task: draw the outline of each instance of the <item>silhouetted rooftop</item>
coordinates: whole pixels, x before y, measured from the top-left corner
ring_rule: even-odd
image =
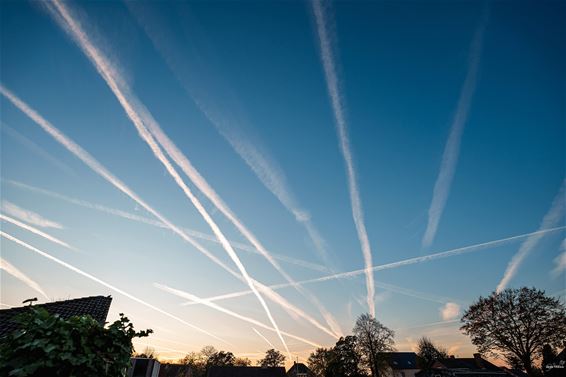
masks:
[[[89,315],[101,324],[105,323],[112,299],[110,296],[91,296],[87,297],[53,302],[43,304],[33,305],[33,307],[41,307],[45,309],[51,314],[58,314],[61,318],[66,319],[75,316]],[[18,328],[18,324],[11,320],[16,316],[29,310],[30,306],[18,307],[0,310],[0,337],[5,335]]]

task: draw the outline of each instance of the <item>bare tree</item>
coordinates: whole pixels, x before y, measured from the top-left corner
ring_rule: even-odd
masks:
[[[461,320],[464,324],[460,329],[466,334],[470,336],[473,344],[477,346],[480,353],[487,353],[496,357],[500,355],[504,356],[509,363],[516,363],[518,359],[529,376],[535,376],[534,362],[542,357],[543,346],[547,344],[552,347],[558,347],[566,337],[566,307],[558,299],[546,296],[544,291],[525,287],[520,289],[507,289],[499,293],[493,293],[487,298],[480,297],[477,302],[473,303],[466,312]]]
[[[436,346],[430,339],[426,337],[421,337],[418,342],[418,349],[417,354],[421,359],[423,363],[423,369],[427,371],[430,370],[435,361],[447,358],[448,356],[447,352],[444,348]]]
[[[366,313],[359,316],[354,327],[353,332],[357,339],[357,347],[362,358],[362,365],[370,370],[372,377],[378,377],[386,369],[386,363],[383,357],[379,353],[394,351],[394,331],[383,325],[372,316]]]

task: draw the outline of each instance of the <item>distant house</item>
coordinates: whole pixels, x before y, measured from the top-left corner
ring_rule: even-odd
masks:
[[[473,358],[457,358],[451,357],[437,361],[432,365],[432,369],[429,371],[423,371],[416,373],[416,377],[509,377],[509,375],[506,371],[499,367],[482,358],[481,355],[476,353]]]
[[[68,319],[73,316],[89,315],[103,325],[106,321],[112,298],[109,296],[91,296],[87,297],[53,302],[42,304],[33,305],[34,309],[40,307],[45,309],[51,314],[57,314],[64,319]],[[30,306],[18,307],[0,310],[0,338],[17,329],[19,325],[13,321],[14,317],[29,310]]]
[[[207,373],[207,377],[286,377],[285,370],[283,367],[269,367],[265,368],[261,367],[243,366],[214,366],[209,368]]]
[[[313,374],[308,367],[304,364],[295,362],[293,366],[287,371],[287,377],[313,377]]]
[[[380,353],[380,355],[384,361],[388,364],[389,370],[388,377],[415,377],[416,373],[421,370],[417,364],[417,357],[416,353],[412,352],[388,352],[386,353]]]

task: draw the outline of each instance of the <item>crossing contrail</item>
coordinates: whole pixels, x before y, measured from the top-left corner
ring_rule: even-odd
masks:
[[[32,211],[21,208],[13,203],[3,199],[1,205],[2,211],[11,216],[19,219],[29,224],[45,228],[63,229],[64,227],[60,224],[54,221],[47,219],[40,215]]]
[[[71,250],[76,250],[72,246],[36,228],[5,215],[0,213],[0,219],[4,221],[8,222],[19,227],[44,238],[54,243],[58,244]]]
[[[543,236],[544,235],[538,233],[530,236],[522,243],[517,253],[513,256],[506,269],[504,275],[496,288],[496,292],[500,292],[506,288],[510,281],[514,276],[525,258],[531,253]],[[544,217],[540,225],[540,229],[544,229],[557,225],[564,215],[566,208],[566,178],[562,182],[560,189],[553,201],[551,207]]]
[[[42,295],[45,299],[49,300],[49,298],[39,284],[17,268],[11,264],[6,260],[0,256],[0,269],[5,271],[19,280],[29,287]]]
[[[156,9],[150,9],[148,4],[128,2],[127,6],[144,30],[182,86],[208,120],[250,168],[263,185],[267,188],[306,230],[318,254],[327,265],[331,265],[324,241],[312,221],[307,211],[300,207],[290,188],[283,170],[269,155],[257,140],[252,140],[244,131],[247,121],[236,95],[230,87],[211,67],[214,57],[210,54],[203,59],[197,57],[202,50],[195,47],[192,54],[184,52],[188,49],[179,50],[178,46],[188,46],[195,39],[183,40],[181,35],[172,31],[165,22],[160,22]],[[201,32],[194,22],[189,22],[191,29],[197,33]],[[223,93],[220,98],[210,99],[211,93]]]
[[[221,199],[189,161],[163,131],[147,109],[131,91],[119,75],[117,70],[108,59],[91,41],[81,26],[73,17],[65,5],[59,1],[53,1],[53,7],[47,5],[55,19],[77,44],[91,61],[101,76],[106,82],[136,128],[140,136],[148,145],[155,156],[164,166],[175,182],[182,190],[214,233],[229,256],[236,265],[248,285],[253,291],[273,326],[277,329],[278,325],[273,317],[269,308],[259,293],[255,288],[244,266],[228,241],[218,226],[169,161],[161,149],[162,146],[165,151],[199,189],[204,194],[212,201],[215,206],[225,214],[238,229],[285,279],[293,285],[292,280],[253,235],[240,221]],[[319,308],[325,317],[331,316],[329,312],[324,309],[316,298],[296,285],[297,290]],[[283,337],[279,336],[286,349]]]
[[[231,343],[207,331],[184,320],[161,309],[120,289],[78,268],[55,257],[24,242],[13,236],[2,231],[0,231],[0,236],[5,238],[46,258],[89,279],[94,281],[136,302],[160,313],[191,328],[214,338],[215,339],[232,346]]]
[[[276,347],[272,344],[270,340],[268,339],[256,329],[257,328],[252,327],[253,331],[262,339],[273,349],[276,349]]]
[[[5,179],[4,182],[19,188],[60,200],[75,205],[101,212],[133,221],[161,228],[168,228],[167,225],[159,221],[132,213],[114,208],[72,197],[17,181]],[[330,272],[325,266],[300,259],[294,258],[281,254],[270,252],[273,257],[281,261],[316,271],[323,272]],[[186,228],[182,229],[189,235],[196,238],[212,242],[219,243],[218,239],[213,235]],[[256,254],[261,254],[258,250],[246,244],[239,242],[230,240],[231,245],[238,249]]]
[[[247,322],[259,327],[275,332],[274,328],[267,325],[252,318],[244,316],[240,314],[220,306],[216,304],[200,298],[190,293],[173,288],[169,287],[169,286],[157,283],[153,283],[155,287],[164,291],[172,294],[192,301],[196,301],[201,303],[204,305],[231,316]],[[315,347],[320,347],[322,346],[314,342],[298,336],[288,333],[282,330],[281,333],[289,337],[303,342],[311,345]]]
[[[449,135],[444,151],[438,176],[434,186],[432,200],[428,212],[428,224],[422,240],[422,246],[428,248],[432,243],[435,237],[437,230],[450,190],[458,159],[462,135],[466,124],[472,100],[477,85],[479,67],[485,31],[487,23],[488,12],[484,11],[482,18],[473,38],[469,54],[467,74],[462,88]]]
[[[353,218],[363,253],[365,266],[367,293],[367,302],[371,316],[375,317],[375,305],[374,298],[375,294],[374,279],[371,267],[373,263],[371,247],[367,233],[361,199],[359,191],[352,153],[348,133],[348,126],[346,121],[344,108],[337,75],[334,58],[333,47],[334,42],[331,39],[325,12],[321,0],[313,0],[312,3],[320,45],[321,58],[324,70],[328,93],[330,98],[334,114],[335,122],[339,139],[340,149],[345,162]]]
[[[561,231],[566,229],[566,225],[558,227],[546,229],[482,243],[467,246],[427,255],[419,257],[410,258],[395,262],[371,267],[372,271],[378,271],[392,269],[409,265],[416,264],[449,257],[478,251],[499,246],[523,239],[536,236],[543,236],[547,234]],[[306,280],[298,281],[297,284],[311,284],[334,280],[350,278],[365,274],[366,269],[359,269],[354,271],[344,272]],[[251,291],[247,290],[202,299],[208,301],[215,301],[245,296],[251,294]],[[377,283],[387,289],[396,289],[396,292],[411,295],[411,290],[381,283]],[[291,285],[283,283],[269,286],[272,290],[284,289]],[[458,301],[447,298],[435,298],[429,296],[432,301],[442,302],[446,299],[450,301]],[[426,297],[419,294],[412,290],[414,297],[423,298]],[[184,305],[189,305],[192,303],[184,303]]]
[[[136,128],[140,136],[148,145],[155,156],[163,165],[171,176],[218,238],[223,248],[237,267],[246,282],[257,298],[274,328],[278,331],[278,326],[267,304],[254,285],[250,276],[236,253],[216,223],[208,213],[202,204],[185,183],[165,155],[146,126],[152,127],[155,136],[158,126],[153,119],[149,122],[149,113],[141,103],[126,86],[124,82],[115,69],[104,55],[97,49],[81,26],[72,16],[66,5],[59,1],[53,1],[51,6],[47,5],[59,25],[67,32],[93,64],[113,93]],[[287,352],[288,348],[280,333],[279,337]]]
[[[244,278],[237,272],[228,266],[193,238],[191,237],[144,201],[132,190],[110,172],[87,152],[50,123],[34,110],[22,101],[6,88],[0,84],[0,93],[3,95],[24,113],[62,145],[87,165],[91,169],[133,200],[163,223],[177,235],[190,244],[220,267],[239,280],[245,282]],[[256,281],[255,282],[259,288],[263,289],[263,292],[269,294],[270,299],[287,310],[300,316],[314,324],[317,323],[320,329],[334,336],[332,332],[322,326],[314,319],[265,286]]]

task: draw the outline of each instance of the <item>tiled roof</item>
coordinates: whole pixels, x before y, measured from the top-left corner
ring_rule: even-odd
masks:
[[[416,353],[412,352],[388,352],[386,353],[381,353],[385,358],[392,369],[420,369],[417,365],[417,357]]]
[[[271,367],[267,368],[259,367],[253,367],[225,366],[223,367],[210,367],[208,370],[207,377],[284,377],[286,376],[284,367]]]
[[[35,305],[32,307],[42,307],[52,314],[58,314],[62,319],[67,319],[73,316],[90,315],[99,323],[104,324],[106,320],[112,299],[110,296],[93,296],[68,300]],[[0,310],[0,337],[5,335],[18,328],[18,324],[11,320],[15,316],[29,310],[29,306],[18,307]]]
[[[449,369],[457,369],[480,370],[497,371],[501,371],[501,368],[498,367],[484,359],[479,357],[474,358],[450,358],[439,360],[440,364]]]

